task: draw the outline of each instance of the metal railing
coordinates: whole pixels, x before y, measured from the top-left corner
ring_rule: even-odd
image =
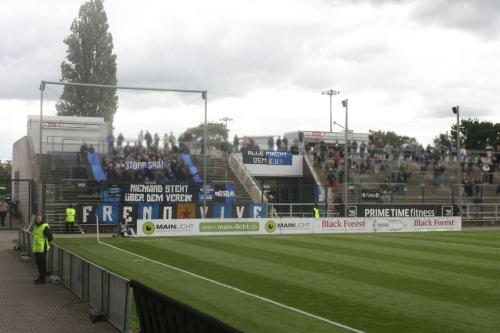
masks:
[[[240,182],[244,187],[250,195],[253,202],[261,202],[263,203],[268,201],[268,198],[264,194],[263,190],[255,179],[251,174],[246,167],[242,162],[235,153],[231,153],[228,160],[229,165],[232,170]]]
[[[286,217],[289,218],[301,218],[314,217],[313,209],[315,204],[313,203],[268,203],[267,208],[267,217],[272,218],[282,218]],[[329,204],[322,203],[318,204],[317,203],[321,218],[322,217],[334,217],[341,216],[343,211],[343,204]]]
[[[50,146],[52,152],[65,152],[65,146],[73,148],[70,152],[76,152],[80,150],[81,146],[85,143],[90,147],[91,144],[94,148],[97,153],[108,153],[108,143],[104,140],[100,140],[94,137],[79,137],[57,136],[47,136],[44,143],[48,149]],[[67,144],[71,141],[72,143]]]
[[[104,315],[107,321],[109,322],[121,332],[129,332],[131,307],[131,289],[129,280],[86,260],[74,253],[56,244],[52,244],[48,254],[48,269],[53,274],[51,275],[60,277],[62,284],[72,291],[79,299],[83,301],[95,311]],[[32,256],[32,234],[23,228],[19,228],[19,243],[21,252]]]
[[[49,268],[53,275],[59,276],[64,286],[68,288],[80,299],[90,306],[93,310],[104,314],[105,318],[109,322],[121,332],[129,332],[129,327],[131,304],[131,296],[130,281],[97,265],[86,260],[74,253],[55,244],[53,244],[50,251],[48,260]]]

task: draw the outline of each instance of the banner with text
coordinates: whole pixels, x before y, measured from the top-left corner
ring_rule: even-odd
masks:
[[[440,231],[461,231],[461,217],[435,217],[433,218],[386,218],[382,219],[366,218],[332,218],[316,219],[312,218],[250,219],[198,219],[176,220],[154,219],[142,219],[137,221],[137,235],[142,237],[151,236],[184,236],[189,235],[193,236],[212,235],[268,235],[291,234],[330,233],[362,233],[385,232],[417,232]]]
[[[162,169],[166,169],[170,167],[170,163],[167,161],[161,160],[158,160],[154,161],[126,161],[125,164],[125,168],[128,170],[142,170],[147,169],[151,170]]]
[[[452,217],[458,215],[457,205],[437,205],[427,204],[417,205],[395,204],[359,204],[357,205],[348,205],[347,207],[348,217],[372,217],[391,218],[395,217],[399,218],[406,217],[419,217],[423,218],[428,217],[437,217],[441,216],[446,217]]]
[[[198,200],[199,186],[198,184],[190,183],[169,183],[165,184],[127,184],[122,186],[121,201],[125,203],[193,203]]]
[[[287,152],[274,151],[260,150],[242,150],[242,156],[244,164],[252,164],[275,165],[292,165],[292,153],[287,151]]]
[[[96,224],[96,214],[99,218],[99,223],[106,224],[115,224],[119,223],[120,218],[124,217],[128,223],[132,223],[140,219],[176,219],[183,220],[190,219],[213,218],[219,219],[264,218],[267,214],[267,204],[257,204],[237,205],[229,203],[218,203],[207,205],[204,209],[203,205],[192,203],[168,204],[159,204],[143,203],[131,204],[123,203],[119,204],[113,203],[103,203],[99,204],[82,204],[77,206],[77,212],[76,216],[78,223],[87,224]]]

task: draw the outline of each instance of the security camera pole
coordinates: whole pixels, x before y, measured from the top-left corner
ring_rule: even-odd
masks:
[[[345,109],[345,129],[344,127],[345,133],[344,156],[344,216],[347,217],[347,213],[348,191],[348,183],[347,185],[348,179],[348,131],[349,133],[348,126],[348,99],[346,99],[342,101],[342,105]]]
[[[459,199],[458,197],[460,217],[461,215],[462,217],[462,175],[460,157],[460,152],[461,146],[460,148],[459,128],[460,124],[459,123],[459,106],[455,106],[451,108],[453,112],[457,116],[456,131],[457,153],[457,158],[458,186],[457,185]]]
[[[329,95],[330,99],[330,132],[332,132],[332,96],[340,94],[340,91],[338,91],[330,89],[331,90],[323,91],[322,91],[321,95]]]

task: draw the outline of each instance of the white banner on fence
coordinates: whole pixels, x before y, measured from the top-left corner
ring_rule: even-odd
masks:
[[[245,235],[258,234],[262,235],[285,234],[335,233],[402,232],[437,231],[461,231],[461,217],[434,217],[432,218],[316,218],[243,219],[170,219],[137,220],[137,236],[186,236],[191,235],[195,236],[202,235]]]

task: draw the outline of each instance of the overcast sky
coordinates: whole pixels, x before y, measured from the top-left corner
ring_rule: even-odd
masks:
[[[447,131],[454,122],[451,106],[460,104],[462,117],[478,117],[483,120],[500,121],[500,1],[494,0],[372,0],[275,0],[153,1],[107,0],[105,4],[117,58],[119,84],[126,85],[209,90],[209,121],[216,121],[225,116],[235,119],[229,124],[231,135],[278,135],[295,130],[329,130],[329,100],[320,91],[332,88],[342,93],[334,98],[333,119],[341,124],[345,121],[340,99],[349,98],[349,127],[358,132],[373,130],[392,130],[404,135],[413,136],[426,145],[439,133]],[[65,56],[64,38],[83,1],[69,0],[0,1],[0,105],[2,124],[0,132],[0,159],[11,158],[12,144],[26,133],[26,115],[39,113],[39,80],[60,80],[60,64]],[[121,92],[114,128],[131,138],[142,128],[178,134],[187,127],[197,125],[203,120],[201,96],[179,96],[171,94]],[[59,87],[49,86],[46,92],[45,114],[55,114],[54,103],[60,95]]]

